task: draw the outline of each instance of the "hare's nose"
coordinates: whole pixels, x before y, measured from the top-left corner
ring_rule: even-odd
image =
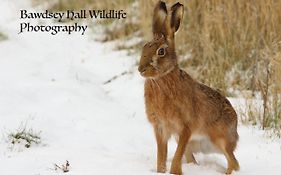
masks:
[[[138,68],[138,70],[141,74],[142,73],[146,70],[146,67],[140,65]]]

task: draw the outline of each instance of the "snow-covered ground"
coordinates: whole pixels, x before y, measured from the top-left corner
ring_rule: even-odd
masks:
[[[143,100],[143,79],[139,76],[135,65],[138,55],[128,56],[125,51],[113,51],[113,43],[100,43],[91,39],[93,34],[88,31],[86,37],[79,34],[67,35],[61,34],[54,36],[47,34],[17,34],[19,25],[18,10],[22,8],[30,8],[28,1],[6,0],[0,0],[0,30],[8,35],[9,39],[0,43],[0,175],[43,175],[64,174],[54,168],[54,164],[63,165],[67,159],[70,164],[70,171],[66,174],[73,175],[118,174],[138,174],[142,175],[155,174],[156,152],[156,145],[152,129],[145,116]],[[281,140],[272,140],[266,137],[263,131],[251,127],[239,126],[240,139],[236,153],[241,167],[240,171],[233,174],[246,175],[280,174],[281,166]],[[202,175],[209,175],[222,174],[226,166],[226,161],[222,155],[207,155],[197,154],[196,157],[200,165],[183,164],[183,174]],[[22,123],[26,124],[26,128],[40,134],[41,143],[27,148],[21,145],[11,145],[8,135],[18,130]],[[168,168],[177,144],[171,139],[169,150]],[[104,84],[107,80],[126,71],[133,71],[131,73],[121,76],[110,83]],[[241,100],[231,99],[232,103],[238,108]]]

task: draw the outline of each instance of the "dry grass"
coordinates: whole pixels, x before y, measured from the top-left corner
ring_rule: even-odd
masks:
[[[40,133],[37,133],[32,130],[34,129],[27,129],[25,125],[24,127],[17,130],[16,132],[9,134],[9,138],[11,139],[11,143],[14,145],[19,144],[25,144],[23,145],[27,148],[30,148],[33,144],[37,145],[41,143],[41,140]]]
[[[280,79],[281,71],[281,52],[280,54],[281,47],[279,47],[279,48],[271,58],[271,69],[272,71],[270,77],[270,86],[271,84],[270,91],[270,100],[268,105],[269,107],[268,114],[267,118],[269,119],[268,126],[270,128],[274,128],[274,130],[277,134],[277,135],[281,137],[281,77]]]
[[[246,97],[246,107],[240,114],[240,121],[245,124],[258,124],[264,129],[270,131],[271,135],[281,137],[281,81],[280,77],[281,69],[281,58],[279,52],[272,52],[270,56],[265,51],[264,57],[270,59],[262,59],[257,66],[260,70],[257,75],[258,79],[257,91],[261,94],[261,98],[252,98]],[[256,104],[261,102],[262,102],[261,106]]]
[[[281,49],[280,47],[278,52],[277,50],[277,53],[272,57],[271,61],[273,73],[272,74],[272,81],[274,84],[274,91],[276,91],[276,93],[281,93],[281,77],[280,79],[281,71]]]

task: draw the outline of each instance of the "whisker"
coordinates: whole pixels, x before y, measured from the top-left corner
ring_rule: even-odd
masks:
[[[159,89],[160,91],[161,89],[161,88],[157,81],[154,79],[152,79],[153,84],[155,84]]]

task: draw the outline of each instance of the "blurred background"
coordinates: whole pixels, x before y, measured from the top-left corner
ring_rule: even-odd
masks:
[[[189,73],[196,79],[218,90],[222,93],[230,97],[242,96],[249,101],[248,106],[249,110],[241,117],[241,122],[256,124],[261,122],[263,129],[272,128],[280,133],[281,123],[281,100],[280,96],[281,90],[281,15],[280,11],[281,7],[281,0],[189,0],[187,1],[181,0],[185,8],[184,20],[181,27],[176,36],[176,47],[181,67]],[[143,0],[139,1],[135,0],[105,0],[101,1],[95,0],[86,0],[82,1],[70,0],[47,1],[43,0],[33,0],[34,5],[44,4],[49,9],[55,11],[64,11],[70,9],[76,10],[85,9],[101,9],[110,10],[109,7],[114,7],[114,10],[125,10],[127,13],[127,20],[101,20],[94,24],[89,20],[89,25],[92,25],[91,29],[99,33],[99,41],[105,42],[114,41],[118,41],[115,49],[126,50],[130,53],[135,53],[138,55],[144,43],[150,40],[152,36],[151,29],[151,24],[153,8],[157,0]],[[258,99],[262,100],[262,106],[257,108],[252,99]],[[4,34],[0,34],[0,38],[5,38]]]

